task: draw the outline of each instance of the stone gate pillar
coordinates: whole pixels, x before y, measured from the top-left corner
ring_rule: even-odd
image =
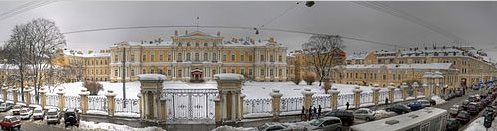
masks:
[[[218,97],[215,101],[216,107],[215,112],[216,112],[215,116],[217,124],[230,123],[235,123],[241,120],[243,114],[242,110],[238,108],[243,107],[242,103],[240,102],[241,98],[241,92],[242,82],[244,81],[244,77],[239,74],[235,74],[227,73],[225,74],[218,74],[214,75],[216,81],[218,86],[217,86],[219,93]]]
[[[13,103],[16,104],[17,104],[18,100],[18,91],[17,93],[18,89],[14,87],[12,90],[13,96]]]
[[[336,87],[333,87],[331,90],[331,95],[330,104],[332,109],[337,109],[338,107],[338,96],[340,92]]]
[[[62,110],[63,110],[65,106],[65,102],[64,95],[65,93],[63,89],[61,88],[59,88],[57,93],[58,95],[59,102],[58,103],[58,108]]]
[[[389,98],[388,98],[390,102],[390,103],[394,103],[395,101],[394,96],[396,87],[395,89],[395,87],[393,83],[390,83],[388,87],[389,91]]]
[[[46,92],[47,92],[46,88],[41,88],[39,92],[40,94],[40,104],[43,109],[47,109],[45,108],[46,104]]]
[[[274,91],[270,93],[270,95],[272,98],[272,109],[273,117],[273,121],[279,121],[280,110],[280,106],[281,98],[283,95],[284,94],[281,94],[279,90],[275,89],[272,90]]]
[[[31,103],[31,96],[30,91],[31,93],[32,89],[28,88],[24,90],[25,102],[27,103],[25,103],[27,107],[28,105],[28,108]]]
[[[411,86],[413,93],[415,99],[417,99],[418,95],[418,90],[419,84],[416,82],[414,82]]]
[[[309,110],[312,105],[312,97],[314,93],[315,92],[311,92],[311,89],[307,88],[305,89],[303,89],[305,90],[301,92],[303,95],[303,105],[305,109],[305,110]]]
[[[247,96],[245,94],[241,94],[240,97],[240,102],[239,100],[240,104],[240,108],[239,106],[240,113],[240,117],[239,115],[240,119],[243,119],[243,115],[244,111],[243,108],[244,102],[244,98]]]
[[[407,89],[408,87],[406,83],[402,83],[401,87],[400,85],[400,89],[402,96],[402,98],[405,102],[407,99]]]
[[[165,116],[161,116],[161,112],[165,112],[166,111],[166,107],[160,105],[164,105],[165,101],[161,101],[161,96],[163,89],[163,83],[166,78],[164,75],[156,74],[140,74],[142,75],[138,75],[141,86],[140,87],[140,96],[141,94],[140,101],[142,106],[143,106],[141,111],[140,114],[140,118],[144,120],[157,122],[161,124],[165,123],[165,119],[160,119],[164,117]]]
[[[380,89],[378,84],[374,84],[373,87],[375,88],[372,88],[373,92],[373,102],[375,106],[377,106],[379,102],[379,93]]]
[[[80,104],[82,112],[82,114],[86,114],[88,109],[88,95],[91,93],[85,88],[83,88],[79,94],[80,96]]]
[[[359,86],[356,86],[356,88],[355,86],[353,90],[354,94],[354,104],[356,109],[357,109],[359,108],[361,103],[360,103],[362,88],[361,90]]]
[[[7,100],[7,95],[8,91],[7,93],[8,87],[2,87],[3,103],[4,101],[4,104]]]
[[[115,107],[115,97],[116,95],[113,90],[108,90],[106,94],[105,95],[107,98],[107,105],[108,103],[107,109],[108,115],[112,117],[113,115],[114,117]]]
[[[425,98],[427,98],[431,96],[431,92],[428,85],[427,85],[425,82],[422,86],[424,90],[424,94]]]

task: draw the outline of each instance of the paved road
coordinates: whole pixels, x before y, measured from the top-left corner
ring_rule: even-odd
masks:
[[[20,131],[72,131],[76,130],[79,131],[83,131],[85,130],[77,129],[65,129],[63,126],[63,124],[55,125],[50,125],[50,126],[46,124],[46,121],[39,121],[41,120],[34,121],[30,119],[31,120],[22,120],[21,128]],[[10,112],[4,112],[0,113],[0,120],[4,118],[6,116],[12,113]],[[16,128],[15,130],[17,130]]]

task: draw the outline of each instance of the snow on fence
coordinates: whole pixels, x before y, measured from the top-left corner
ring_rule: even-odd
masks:
[[[244,110],[244,114],[255,113],[271,113],[272,111],[272,99],[270,98],[259,98],[255,99],[248,99],[244,100],[244,107],[243,112]]]
[[[386,99],[389,97],[389,91],[379,91],[379,103],[385,103]],[[391,101],[390,99],[389,101]]]
[[[346,104],[348,101],[350,106],[354,105],[354,103],[353,98],[354,94],[339,94],[338,97],[338,107],[342,106],[346,106]]]
[[[88,111],[98,111],[107,112],[107,98],[104,96],[88,96]]]
[[[116,103],[115,112],[118,113],[139,113],[139,99],[131,99],[115,98],[115,105]],[[124,108],[124,104],[125,103],[126,103]]]
[[[331,103],[330,99],[332,98],[328,95],[324,95],[320,96],[315,96],[312,98],[313,104],[312,106],[315,107],[321,106],[323,108],[331,108],[330,101]]]
[[[7,95],[7,100],[11,101],[15,100],[13,98],[13,94],[8,92]]]
[[[65,103],[63,104],[65,104],[65,108],[70,109],[80,109],[80,96],[64,96]]]
[[[280,109],[281,112],[287,112],[296,111],[300,111],[302,110],[303,102],[303,97],[283,97],[285,98],[281,98]],[[244,113],[246,113],[245,110]]]
[[[218,93],[218,89],[164,89],[164,96],[166,101],[167,109],[167,119],[172,120],[210,120],[214,119],[215,108],[215,104],[213,100],[215,99]]]
[[[373,93],[371,92],[364,92],[359,95],[361,95],[360,98],[360,102],[361,106],[363,104],[368,104],[373,103]]]
[[[395,89],[394,92],[394,98],[395,100],[400,99],[402,99],[402,93],[399,89]]]
[[[59,96],[58,95],[48,94],[46,96],[46,106],[52,106],[57,107],[58,105],[59,98],[58,98]]]

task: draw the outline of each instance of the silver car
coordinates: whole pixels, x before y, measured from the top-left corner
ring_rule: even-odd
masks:
[[[457,115],[458,113],[462,108],[460,105],[454,105],[450,108],[449,113],[452,115]]]
[[[288,130],[288,131],[291,129],[288,129],[288,127],[279,123],[266,123],[256,128],[260,131],[284,131]]]
[[[430,101],[422,99],[417,101],[419,102],[425,107],[431,107],[431,105]]]
[[[316,119],[314,120],[310,122],[310,123],[306,128],[306,130],[321,131],[341,131],[343,128],[342,123],[340,119],[341,118],[335,117],[322,117],[324,118]]]
[[[375,112],[367,108],[360,108],[353,112],[354,117],[360,119],[362,119],[368,121],[374,120],[376,119]]]

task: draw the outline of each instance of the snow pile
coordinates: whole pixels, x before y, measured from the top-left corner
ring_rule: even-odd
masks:
[[[431,100],[432,99],[433,101],[434,99],[437,105],[440,104],[446,103],[447,102],[438,96],[432,96]]]
[[[212,130],[213,131],[257,131],[257,129],[253,128],[236,127],[228,126],[221,126],[219,127],[218,127]]]
[[[480,117],[478,118],[474,121],[468,125],[468,127],[463,131],[486,131],[486,129],[483,124],[484,122],[484,117]],[[492,124],[492,128],[491,126],[488,131],[496,131],[497,129],[497,122],[495,119]]]
[[[146,81],[157,81],[161,80],[162,81],[166,79],[167,78],[163,75],[159,74],[140,74],[139,76],[138,74],[139,80]]]
[[[158,127],[153,127],[155,126],[150,127],[140,128],[136,128],[130,127],[126,125],[122,125],[107,123],[98,123],[86,121],[80,121],[80,128],[84,129],[95,130],[102,129],[100,130],[115,131],[165,131],[165,130]]]
[[[378,110],[374,111],[375,113],[376,120],[377,119],[381,119],[391,117],[396,115],[396,113],[394,112],[388,112],[384,110]]]

